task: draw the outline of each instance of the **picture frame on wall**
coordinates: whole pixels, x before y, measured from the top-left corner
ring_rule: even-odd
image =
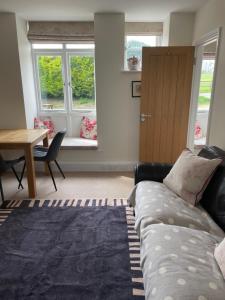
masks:
[[[140,98],[141,96],[141,81],[132,81],[132,98]]]

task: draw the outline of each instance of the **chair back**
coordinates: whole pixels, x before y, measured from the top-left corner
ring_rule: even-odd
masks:
[[[46,158],[47,161],[51,161],[56,160],[61,145],[64,137],[66,133],[66,130],[62,130],[62,131],[57,132],[55,136],[52,141],[47,153]]]
[[[0,175],[5,172],[6,172],[9,167],[8,167],[1,154],[0,155]]]

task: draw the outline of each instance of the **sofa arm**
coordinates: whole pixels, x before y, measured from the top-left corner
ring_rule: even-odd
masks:
[[[135,168],[135,184],[139,183],[138,182],[147,180],[152,181],[162,182],[163,180],[167,175],[170,171],[173,165],[172,164],[162,163],[139,163]]]

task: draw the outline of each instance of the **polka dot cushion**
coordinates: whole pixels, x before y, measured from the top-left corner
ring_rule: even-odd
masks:
[[[224,279],[225,277],[225,238],[215,249],[214,255],[217,262],[220,268],[222,273],[223,273]]]
[[[221,300],[225,300],[225,282],[222,274],[213,256],[215,244],[222,239],[205,232],[193,229],[171,225],[157,224],[146,227],[145,234],[142,238],[141,255],[141,265],[144,276],[145,296],[147,300],[152,300],[156,299],[169,300],[187,299],[194,300],[213,300],[211,299]]]
[[[159,223],[181,226],[193,229],[202,230],[219,236],[224,237],[224,232],[220,229],[206,212],[199,206],[196,207],[188,203],[167,188],[164,184],[151,181],[143,181],[137,184],[136,191],[132,194],[135,198],[135,219],[136,217],[135,227],[139,235],[145,234],[145,228],[149,225]],[[130,201],[134,204],[134,199]],[[169,237],[167,237],[168,241]]]

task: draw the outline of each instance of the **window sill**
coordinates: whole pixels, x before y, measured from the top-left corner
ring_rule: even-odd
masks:
[[[134,70],[122,69],[121,72],[124,73],[140,73],[143,71],[141,70]]]
[[[205,147],[205,144],[201,144],[197,145],[195,143],[194,148],[196,150],[200,150]]]
[[[74,137],[65,137],[63,140],[61,147],[61,150],[97,150],[98,148],[98,143],[96,140],[82,139],[84,138]],[[49,141],[49,145],[51,143],[52,139],[50,139]],[[42,143],[38,143],[41,145],[42,145]]]

